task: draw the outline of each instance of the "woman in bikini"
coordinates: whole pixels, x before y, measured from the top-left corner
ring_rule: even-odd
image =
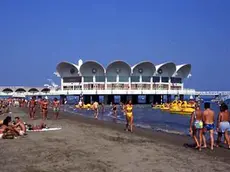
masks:
[[[125,108],[126,116],[127,124],[126,125],[126,129],[124,130],[128,131],[133,132],[133,106],[131,100],[129,100],[129,101]]]
[[[55,118],[56,119],[58,119],[60,108],[60,103],[57,98],[54,98],[53,105],[53,110]]]

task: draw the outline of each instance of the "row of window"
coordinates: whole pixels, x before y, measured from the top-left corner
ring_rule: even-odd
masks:
[[[65,77],[67,78],[63,78],[63,82],[66,83],[81,83],[82,81],[82,77]],[[119,82],[129,82],[129,77],[127,76],[119,76]],[[171,83],[182,83],[182,79],[180,78],[171,77]],[[95,82],[105,82],[105,77],[103,76],[96,76],[95,78]],[[107,82],[115,82],[117,81],[117,77],[115,76],[107,76]],[[93,76],[84,76],[84,82],[94,82],[93,80]],[[151,81],[151,76],[142,76],[142,82],[149,82]],[[139,76],[131,76],[131,82],[140,82],[140,80]],[[168,83],[169,81],[169,77],[161,77],[161,81],[164,83]],[[153,82],[160,82],[160,77],[152,77],[153,78]]]
[[[127,84],[108,84],[107,86],[107,90],[127,90],[129,89],[129,85]],[[179,86],[173,86],[169,87],[169,85],[163,85],[165,84],[160,85],[154,84],[152,88],[154,91],[155,89],[162,90],[169,90],[167,89],[171,88],[171,90],[179,90],[183,87]],[[105,90],[105,85],[103,84],[96,84],[98,85],[92,84],[84,84],[84,90]],[[145,84],[141,85],[137,84],[131,84],[131,89],[134,90],[139,90],[143,89],[144,90],[149,90],[151,89],[151,85],[149,84]],[[63,86],[63,90],[80,90],[83,88],[80,86]]]

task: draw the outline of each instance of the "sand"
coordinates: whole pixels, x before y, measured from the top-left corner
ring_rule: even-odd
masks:
[[[27,135],[13,140],[0,140],[1,148],[1,153],[0,164],[1,172],[9,172],[13,171],[22,172],[108,172],[140,172],[181,171],[179,172],[188,171],[226,171],[230,168],[229,161],[229,150],[222,148],[217,149],[213,151],[207,150],[200,152],[188,147],[182,146],[186,143],[192,143],[188,137],[174,135],[154,132],[142,129],[136,129],[134,133],[125,132],[121,125],[100,121],[79,116],[75,117],[67,113],[62,113],[62,119],[56,120],[48,120],[47,124],[52,127],[62,127],[62,130],[45,132],[31,132]],[[35,123],[39,124],[40,120],[30,121],[27,117],[25,110],[19,109],[12,109],[13,113],[12,116],[20,116],[29,123]]]

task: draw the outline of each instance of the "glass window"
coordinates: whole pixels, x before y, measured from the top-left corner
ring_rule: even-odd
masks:
[[[116,76],[107,76],[107,82],[116,82]]]
[[[171,77],[171,83],[182,83],[182,79],[181,78]]]
[[[93,76],[84,76],[84,82],[93,82]]]
[[[166,83],[169,82],[169,77],[162,77],[162,82]]]
[[[142,76],[142,82],[150,82],[151,80],[151,76]]]
[[[129,82],[129,76],[119,76],[119,82]]]
[[[96,76],[96,82],[105,82],[105,76]]]
[[[139,76],[131,76],[131,82],[139,82]]]
[[[154,76],[153,79],[154,84],[156,82],[160,82],[160,77],[158,77]]]
[[[80,84],[81,80],[81,77],[64,77],[63,79],[63,83],[70,83],[79,82]]]

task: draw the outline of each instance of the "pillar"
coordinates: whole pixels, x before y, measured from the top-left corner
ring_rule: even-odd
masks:
[[[154,96],[152,95],[146,95],[146,104],[150,104],[154,102]]]
[[[94,102],[95,101],[99,102],[99,95],[92,95],[92,101]]]
[[[91,103],[90,96],[89,95],[85,95],[84,94],[83,99],[84,104],[88,104]]]
[[[167,103],[170,103],[171,101],[171,95],[167,95]]]
[[[67,96],[65,95],[60,95],[60,103],[63,104],[64,104]]]
[[[114,103],[114,95],[108,95],[107,104],[110,104],[111,102]]]
[[[104,95],[104,102],[102,103],[107,104],[108,104],[108,95]]]
[[[127,95],[122,95],[120,96],[120,100],[122,103],[126,103],[127,101]]]
[[[181,95],[179,96],[181,101],[184,101],[184,95]]]
[[[136,95],[132,95],[132,104],[138,104],[138,96]]]

